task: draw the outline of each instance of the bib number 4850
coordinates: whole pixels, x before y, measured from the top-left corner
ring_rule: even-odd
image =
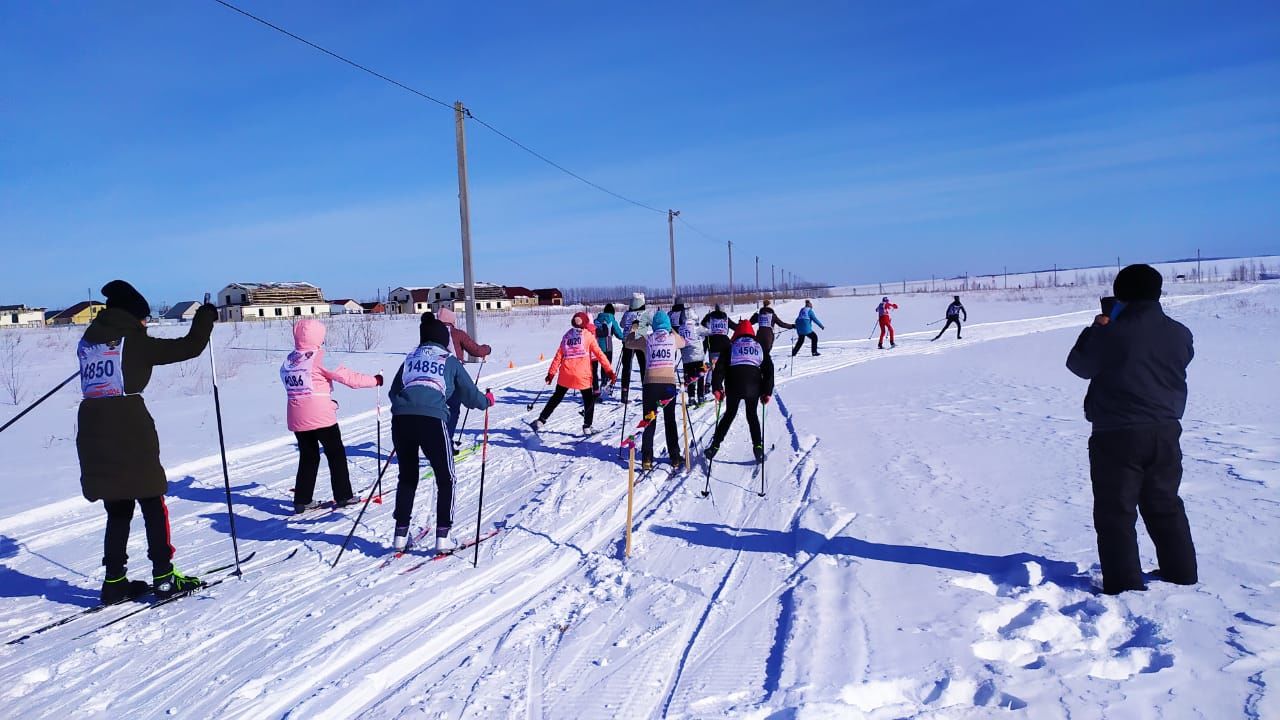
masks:
[[[114,360],[100,360],[84,364],[82,368],[82,378],[86,380],[92,380],[113,377],[115,373],[115,367]]]

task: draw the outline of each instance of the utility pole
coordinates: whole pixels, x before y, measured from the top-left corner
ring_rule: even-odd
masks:
[[[759,274],[759,258],[758,254],[755,258],[755,282],[757,297],[757,305],[761,305],[763,300],[761,292]]]
[[[735,293],[733,274],[732,241],[727,241],[728,249],[729,277],[730,303],[732,312],[736,310]]]
[[[770,286],[771,294],[776,295],[777,293],[776,277],[774,264],[771,264],[771,281]]]
[[[454,103],[455,114],[461,236],[462,259],[467,332],[474,339],[479,340],[476,327],[476,316],[474,282],[472,268],[469,211],[468,184],[465,138],[464,120],[468,112],[460,100]]]
[[[671,303],[674,305],[677,292],[676,269],[676,256],[674,240],[674,219],[680,215],[680,211],[668,209],[670,266],[671,276]]]
[[[1197,279],[1197,283],[1200,283],[1202,275],[1201,270],[1201,252],[1199,248],[1197,248],[1197,271],[1196,275]]]

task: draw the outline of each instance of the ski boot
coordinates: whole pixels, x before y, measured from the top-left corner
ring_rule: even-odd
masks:
[[[878,349],[879,349],[883,350],[884,348],[883,344],[881,343],[877,345]]]
[[[896,342],[892,341],[891,342],[890,347],[892,348],[896,348]]]
[[[529,425],[534,433],[539,433],[546,422],[539,418],[529,423]]]
[[[319,502],[314,500],[306,503],[299,503],[295,502],[293,506],[293,512],[295,515],[304,513],[308,511],[320,508],[323,505]]]
[[[186,576],[173,567],[169,572],[163,575],[154,577],[153,591],[157,598],[162,600],[175,596],[189,593],[203,587],[204,583],[199,578]]]
[[[753,452],[755,459],[757,463],[761,463],[764,461],[765,455],[764,449],[762,445],[754,445]]]
[[[643,472],[647,472],[652,470],[654,466],[654,461],[651,459],[644,459],[641,464],[641,468]]]
[[[342,500],[334,500],[334,508],[337,509],[353,506],[359,503],[359,498],[352,496]]]
[[[713,444],[707,447],[704,452],[704,455],[707,460],[713,460],[718,452],[719,449],[718,446]]]
[[[409,526],[397,526],[394,531],[393,544],[393,549],[397,552],[405,552],[408,542]]]
[[[460,544],[457,540],[446,535],[437,535],[436,539],[435,550],[436,555],[450,554],[454,552],[458,549]]]
[[[100,601],[102,605],[111,605],[136,599],[151,591],[151,586],[144,581],[130,581],[123,574],[120,578],[104,580],[100,595]]]
[[[583,436],[590,436],[594,431],[592,426],[588,425],[584,425],[582,430]]]
[[[684,466],[685,462],[684,458],[679,455],[675,455],[670,458],[671,466],[678,469]]]
[[[821,355],[821,353],[817,351],[813,351],[811,354],[811,355],[816,357]]]

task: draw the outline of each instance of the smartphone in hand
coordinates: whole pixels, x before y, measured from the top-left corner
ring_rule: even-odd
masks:
[[[1100,298],[1101,314],[1110,317],[1115,306],[1116,302],[1116,298],[1112,296],[1108,296]]]

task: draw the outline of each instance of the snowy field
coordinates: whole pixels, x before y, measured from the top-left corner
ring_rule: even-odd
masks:
[[[0,717],[489,718],[799,717],[1280,718],[1280,339],[1280,282],[1167,284],[1166,310],[1197,335],[1184,437],[1184,497],[1198,549],[1202,584],[1189,588],[1153,583],[1149,592],[1107,598],[1090,590],[1096,571],[1082,401],[1086,386],[1063,368],[1066,353],[1097,308],[1097,286],[964,293],[970,318],[963,335],[931,342],[950,293],[899,296],[898,349],[879,351],[869,339],[876,299],[863,296],[818,299],[823,355],[788,361],[785,338],[775,349],[780,383],[766,419],[767,496],[760,499],[742,419],[726,440],[705,500],[702,471],[671,475],[666,465],[638,487],[633,556],[622,558],[627,475],[616,456],[624,409],[614,400],[596,412],[598,435],[580,444],[577,404],[566,401],[536,444],[525,436],[532,401],[570,312],[485,321],[480,338],[496,347],[479,385],[494,388],[483,524],[502,531],[480,546],[478,570],[465,559],[388,558],[392,504],[372,505],[340,565],[329,567],[359,508],[295,521],[288,514],[296,457],[277,374],[289,337],[289,325],[218,325],[215,338],[241,554],[255,552],[244,577],[99,629],[131,608],[112,607],[0,651]],[[69,386],[0,437],[5,504],[0,513],[0,626],[6,640],[97,601],[104,513],[80,498],[74,442],[77,393]],[[189,573],[226,563],[232,554],[206,357],[157,370],[147,394],[169,472],[175,563]],[[23,401],[33,400],[73,371],[74,330],[37,330],[23,333]],[[336,395],[357,489],[368,487],[377,473],[375,393],[342,389]],[[331,333],[329,364],[390,373],[416,341],[416,320],[384,321],[380,340],[370,352],[338,353]],[[458,464],[460,531],[474,533],[480,459],[478,454]],[[139,519],[129,548],[136,578],[148,571]],[[692,411],[695,445],[709,440],[714,408]],[[420,485],[414,522],[432,522],[433,484]],[[390,450],[389,417],[383,407],[382,446]],[[466,435],[478,437],[481,417],[472,412]],[[1154,568],[1154,551],[1143,538],[1144,563]],[[787,301],[778,310],[789,319],[800,305]],[[19,409],[0,403],[0,422]],[[326,469],[316,495],[328,497]]]

